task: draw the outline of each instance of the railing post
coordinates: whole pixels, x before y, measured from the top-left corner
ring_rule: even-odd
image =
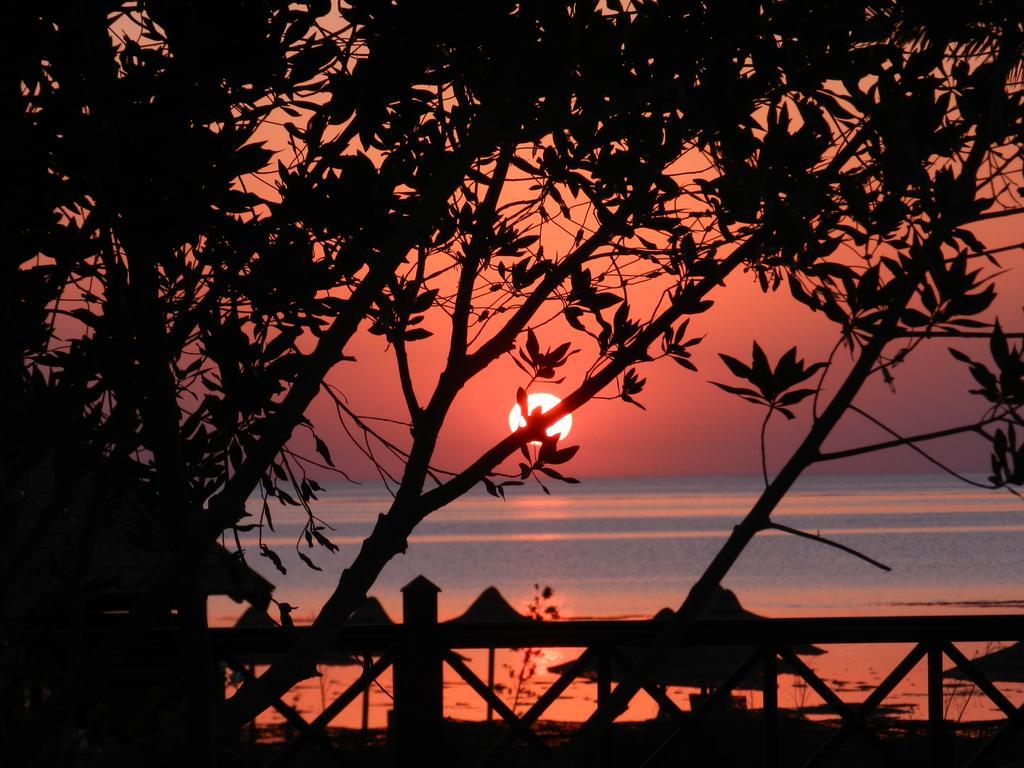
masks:
[[[942,650],[937,641],[929,645],[927,653],[927,687],[928,717],[930,748],[930,767],[935,768],[941,768],[946,764],[944,749],[944,713],[942,663]]]
[[[362,695],[361,710],[361,731],[365,734],[368,729],[369,722],[370,693],[372,688],[372,684],[367,686]],[[372,658],[369,654],[362,659],[362,664],[364,673],[368,673],[372,665]]]
[[[394,733],[396,741],[396,755],[399,768],[421,765],[427,756],[442,762],[440,731],[443,715],[442,678],[442,658],[436,639],[439,588],[421,575],[403,588],[403,640],[394,671]]]
[[[778,669],[776,648],[773,646],[764,648],[763,677],[763,705],[764,729],[764,768],[779,768],[779,722],[778,699]]]
[[[606,647],[602,647],[598,650],[597,659],[598,663],[597,678],[597,693],[598,707],[602,706],[607,700],[611,692],[611,655]],[[598,765],[602,768],[607,768],[613,764],[612,733],[612,723],[607,720],[603,720],[600,727]]]
[[[494,691],[495,685],[495,657],[496,649],[492,647],[488,649],[488,675],[487,682],[489,690]],[[486,722],[490,725],[493,721],[493,706],[489,700],[486,706]]]

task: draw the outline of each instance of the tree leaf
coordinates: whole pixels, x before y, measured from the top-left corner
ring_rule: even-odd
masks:
[[[751,368],[734,357],[720,353],[719,356],[735,376],[749,381],[751,377]]]
[[[727,392],[744,397],[755,398],[757,402],[765,402],[761,394],[751,389],[739,387],[718,382],[710,381],[711,384]]]
[[[286,575],[287,571],[279,556],[265,544],[260,544],[260,555],[267,558],[272,562],[274,566],[282,575]]]
[[[578,484],[580,481],[576,478],[565,476],[555,470],[548,467],[538,467],[538,470],[548,476],[566,483],[573,484]]]
[[[532,329],[527,329],[526,353],[531,362],[536,362],[540,355],[539,344],[538,340]]]
[[[309,557],[300,551],[297,551],[297,553],[300,558],[307,566],[313,570],[322,572],[323,569],[315,564]]]
[[[569,446],[562,449],[554,449],[545,460],[547,464],[562,464],[567,462],[573,458],[579,450],[581,446]]]
[[[313,436],[315,444],[315,448],[317,452],[329,466],[333,467],[335,466],[331,457],[328,447],[320,437],[314,434]]]
[[[817,391],[813,389],[798,389],[784,393],[777,401],[778,405],[783,406],[793,405],[803,400]]]

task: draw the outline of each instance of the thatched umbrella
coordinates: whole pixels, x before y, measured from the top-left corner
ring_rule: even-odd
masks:
[[[379,600],[376,597],[368,596],[365,601],[350,617],[348,621],[349,624],[373,625],[390,624],[394,624],[394,622],[387,614]]]
[[[233,626],[237,628],[258,628],[275,627],[280,626],[269,615],[265,608],[261,608],[251,604],[242,615],[241,615]]]
[[[478,596],[464,613],[450,621],[453,623],[522,623],[532,621],[529,617],[517,612],[495,586],[489,586]]]
[[[450,621],[453,623],[522,623],[531,622],[530,618],[517,612],[495,586],[489,586],[478,596],[464,613]],[[488,648],[488,688],[494,690],[495,648]],[[493,709],[488,701],[486,718],[489,723],[493,720]]]
[[[371,625],[394,624],[393,620],[389,617],[377,597],[368,596],[364,602],[350,617],[348,623],[358,625]],[[368,727],[370,696],[371,686],[367,686],[363,693],[361,702],[362,730],[366,731]],[[372,665],[372,657],[369,653],[359,661],[366,671]]]
[[[1005,648],[982,656],[972,660],[972,664],[990,681],[1013,682],[1024,682],[1024,643],[1018,642]],[[964,671],[957,667],[944,673],[944,677],[958,679],[971,679]]]
[[[677,647],[673,648],[651,677],[651,681],[663,685],[693,687],[700,688],[703,695],[724,681],[749,658],[754,649],[750,646],[720,645]],[[764,618],[742,607],[734,592],[719,586],[697,616],[702,619],[727,620]],[[752,671],[737,687],[742,689],[755,690],[762,688],[760,671]],[[794,652],[801,655],[818,655],[825,652],[809,643],[791,647]],[[622,665],[612,662],[610,672],[612,681],[621,681],[628,673]],[[669,621],[675,613],[670,608],[663,608],[652,619],[656,621]],[[643,653],[643,648],[627,648],[622,651],[632,661],[638,660]],[[574,662],[569,662],[550,668],[550,672],[561,673]],[[584,671],[583,676],[593,679],[597,676],[596,666]]]

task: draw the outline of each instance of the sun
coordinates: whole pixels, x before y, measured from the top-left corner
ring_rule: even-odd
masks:
[[[535,392],[527,395],[527,407],[529,412],[533,412],[536,408],[540,407],[541,413],[545,413],[562,401],[559,398],[549,393]],[[546,434],[551,437],[555,437],[560,440],[565,438],[570,432],[573,421],[572,414],[567,414],[546,429]],[[527,425],[518,402],[510,411],[508,421],[510,430],[514,432]],[[534,445],[540,445],[539,441],[530,441]]]

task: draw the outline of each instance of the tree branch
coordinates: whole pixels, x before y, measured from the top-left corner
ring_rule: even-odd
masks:
[[[1005,209],[978,214],[972,218],[972,222],[978,222],[1019,215],[1024,214],[1024,207],[1017,207],[1019,208]]]
[[[777,530],[824,544],[852,555],[880,569],[888,572],[892,570],[890,567],[850,547],[824,537],[784,525],[771,521],[765,527],[766,530]]]
[[[410,415],[410,421],[415,424],[422,410],[418,402],[411,376],[407,352],[403,338],[394,338],[393,344],[402,392]]]
[[[453,370],[465,359],[467,351],[468,322],[472,308],[473,289],[479,272],[479,267],[486,253],[490,251],[497,205],[504,187],[512,157],[515,153],[515,146],[509,146],[501,149],[490,179],[486,195],[477,209],[472,235],[463,259],[451,322],[452,330],[450,339],[447,368]]]
[[[948,331],[934,330],[932,331],[901,331],[897,336],[901,338],[952,338],[975,339],[991,339],[992,332],[974,331]],[[1024,338],[1024,332],[1012,332],[1003,334],[1007,338],[1019,339]]]
[[[945,465],[911,442],[902,442],[928,461],[952,476],[972,486],[990,489],[994,486],[976,482],[966,477]],[[896,432],[880,421],[856,406],[851,405],[851,409],[885,431],[903,440]],[[974,430],[985,436],[981,427],[986,424],[998,419],[986,419],[973,426]]]
[[[928,441],[970,432],[979,432],[982,426],[999,420],[994,418],[989,418],[979,422],[906,437],[902,436],[882,423],[852,405],[850,410],[855,410],[883,429],[896,437],[896,439],[837,451],[819,453],[815,462],[832,461],[856,456],[901,446],[910,446],[914,443]]]
[[[769,421],[774,410],[774,407],[769,407],[768,411],[763,419],[760,430],[760,446],[762,473],[765,487],[768,487],[769,483],[767,466],[766,449],[766,432]]]

